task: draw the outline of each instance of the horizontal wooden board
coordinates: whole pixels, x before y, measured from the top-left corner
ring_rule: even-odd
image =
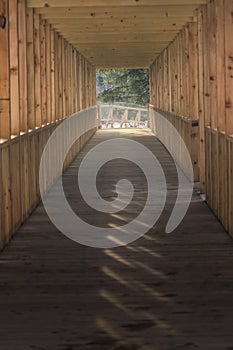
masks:
[[[76,6],[85,7],[103,6],[107,7],[113,4],[113,0],[67,0],[64,4],[64,0],[28,0],[28,6],[31,7],[78,7]],[[134,6],[138,7],[156,5],[193,5],[197,5],[205,4],[208,0],[139,0],[118,0],[117,3],[118,6]]]
[[[122,7],[118,6],[102,7],[71,7],[63,6],[63,8],[57,7],[50,7],[36,8],[36,12],[37,12],[49,18],[51,16],[55,18],[67,18],[65,17],[72,18],[101,18],[105,19],[110,18],[114,19],[119,17],[124,18],[128,17],[131,18],[158,18],[163,15],[166,18],[174,17],[175,18],[183,18],[189,16],[193,16],[194,12],[198,7],[198,5],[193,5],[191,6],[158,6],[134,7]]]

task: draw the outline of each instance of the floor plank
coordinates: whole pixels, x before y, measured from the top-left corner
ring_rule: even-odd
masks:
[[[108,164],[100,171],[97,183],[100,193],[105,197],[114,198],[114,182],[126,174],[134,184],[137,191],[132,204],[121,216],[120,220],[112,216],[98,213],[86,206],[79,193],[74,191],[77,169],[83,157],[92,147],[105,140],[117,137],[126,137],[142,143],[154,152],[163,165],[169,188],[167,204],[163,214],[159,221],[144,237],[129,245],[111,250],[90,248],[74,243],[57,231],[50,221],[41,204],[19,231],[0,257],[0,350],[7,350],[86,350],[118,350],[131,349],[156,350],[191,349],[216,350],[233,349],[233,334],[232,330],[233,318],[232,306],[233,284],[232,266],[233,258],[233,243],[219,222],[199,196],[195,192],[187,215],[181,225],[169,236],[163,232],[173,206],[177,187],[177,178],[173,162],[163,146],[147,130],[109,130],[98,132],[85,147],[75,161],[64,175],[64,186],[70,202],[75,211],[85,220],[93,224],[107,227],[111,224],[119,225],[136,217],[139,209],[145,202],[146,184],[142,172],[131,163],[117,160]]]

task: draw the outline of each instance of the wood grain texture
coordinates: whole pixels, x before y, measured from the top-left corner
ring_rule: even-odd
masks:
[[[38,180],[39,163],[43,148],[58,121],[68,117],[80,109],[75,100],[85,99],[85,106],[89,107],[96,103],[95,80],[89,73],[89,69],[94,69],[90,63],[69,43],[70,61],[64,44],[65,39],[52,28],[50,24],[31,8],[27,7],[25,0],[0,0],[0,39],[1,43],[0,50],[0,137],[0,190],[1,194],[0,207],[0,248],[4,246],[25,219],[37,205],[40,198]],[[77,82],[85,74],[86,79],[82,90],[78,91]],[[76,55],[80,55],[84,64],[79,71]],[[77,149],[74,148],[66,166],[73,158]],[[69,106],[69,110],[65,110],[65,105]],[[84,97],[83,93],[87,94],[88,98]],[[82,142],[86,141],[85,136]],[[93,80],[93,84],[89,80]]]
[[[130,1],[121,1],[116,5],[109,1],[75,1],[71,0],[64,4],[64,2],[51,0],[47,2],[30,0],[27,6],[34,7],[36,12],[49,22],[60,33],[85,56],[95,66],[99,68],[133,67],[149,67],[158,54],[172,41],[187,22],[193,21],[196,15],[196,10],[201,4],[205,4],[206,0],[192,1],[180,0],[156,1],[152,0]],[[113,44],[117,46],[117,52],[106,49],[106,45],[109,49]],[[146,52],[149,43],[150,45],[150,52]],[[163,47],[159,49],[160,43],[164,43]],[[85,53],[81,50],[85,44]],[[154,50],[153,46],[155,43],[158,45]],[[126,44],[127,52],[123,51]],[[136,43],[138,48],[134,48]]]
[[[151,67],[151,101],[177,128],[185,141],[195,163],[195,179],[199,179],[200,173],[200,189],[206,196],[207,202],[232,236],[232,219],[233,215],[232,208],[233,200],[231,196],[232,182],[232,165],[233,157],[231,144],[233,131],[232,104],[233,77],[232,72],[233,67],[232,20],[233,0],[211,0],[207,6],[200,7],[197,13],[197,22],[188,23],[184,29],[156,60]],[[169,107],[166,103],[167,81],[162,78],[167,75],[167,63],[164,54],[167,50],[169,57],[169,76],[168,81],[171,97]],[[186,129],[192,119],[199,119],[199,129],[197,133],[193,128]],[[181,86],[177,85],[177,76],[181,81]],[[180,103],[180,96],[183,96],[182,103]],[[174,114],[171,119],[170,111]]]
[[[233,343],[232,327],[233,317],[231,305],[232,299],[232,258],[233,244],[214,215],[196,193],[185,220],[173,234],[165,235],[164,230],[174,202],[174,192],[177,188],[176,175],[171,158],[160,143],[143,131],[127,131],[99,131],[64,175],[64,188],[75,211],[87,221],[97,225],[123,224],[138,214],[138,209],[143,203],[143,197],[137,192],[134,205],[130,211],[126,209],[118,219],[112,215],[106,216],[86,207],[76,191],[76,172],[81,160],[91,148],[100,142],[115,137],[131,138],[144,144],[161,160],[167,176],[169,187],[166,208],[160,221],[144,237],[130,245],[113,250],[88,248],[68,240],[52,225],[41,204],[21,229],[0,257],[1,290],[0,294],[1,348],[8,349],[26,350],[37,348],[54,350],[71,348],[76,349],[107,350],[115,348],[161,350],[173,349],[177,347],[185,349],[194,347],[207,350],[229,349]],[[115,193],[113,187],[104,186],[106,175],[112,185],[116,182],[116,175],[131,179],[141,194],[146,188],[143,174],[132,164],[127,165],[119,159],[102,169],[99,177],[100,193],[112,199]],[[15,336],[9,334],[9,327]]]

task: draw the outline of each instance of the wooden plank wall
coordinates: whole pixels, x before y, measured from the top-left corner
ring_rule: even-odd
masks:
[[[96,103],[95,88],[95,69],[90,63],[31,8],[27,8],[24,0],[0,0],[0,102],[0,189],[1,193],[0,202],[0,248],[4,247],[13,234],[36,206],[40,198],[38,182],[38,172],[41,154],[50,135],[63,119],[80,110],[90,107]],[[66,167],[94,131],[94,130],[86,135],[73,148],[66,161]]]
[[[151,104],[171,122],[183,137],[192,159],[193,164],[195,181],[199,181],[199,131],[198,98],[197,53],[196,49],[197,43],[197,23],[189,23],[177,36],[173,43],[167,47],[153,64],[150,69],[151,93]],[[180,150],[179,162],[185,167],[182,155],[182,150]]]
[[[233,0],[211,0],[206,6],[202,6],[197,12],[197,20],[187,25],[178,35],[174,41],[151,66],[151,103],[165,115],[169,114],[170,121],[175,125],[184,138],[192,156],[195,154],[193,161],[197,159],[196,172],[200,177],[201,192],[205,193],[207,202],[221,221],[230,234],[233,235],[233,112],[233,42],[232,38],[233,28],[232,14],[233,10]],[[193,120],[199,120],[199,138],[195,131],[195,139],[191,126],[188,131],[185,125]]]

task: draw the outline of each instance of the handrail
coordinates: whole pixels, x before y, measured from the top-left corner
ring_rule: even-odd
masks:
[[[99,123],[98,121],[99,128],[105,127],[106,128],[110,127],[112,128],[116,127],[121,128],[126,127],[124,128],[132,127],[137,128],[142,127],[146,127],[147,125],[147,121],[142,121],[141,118],[143,111],[147,116],[148,112],[149,111],[145,108],[139,107],[131,107],[126,105],[104,104],[99,104],[98,107],[98,117]],[[114,110],[118,110],[124,111],[119,118],[119,115],[118,117],[118,121],[114,120]],[[103,109],[105,108],[109,109],[108,114],[105,119],[104,119],[103,116]],[[133,111],[137,112],[133,119],[130,119],[129,115],[129,111]],[[106,124],[102,124],[104,120],[106,121]]]

